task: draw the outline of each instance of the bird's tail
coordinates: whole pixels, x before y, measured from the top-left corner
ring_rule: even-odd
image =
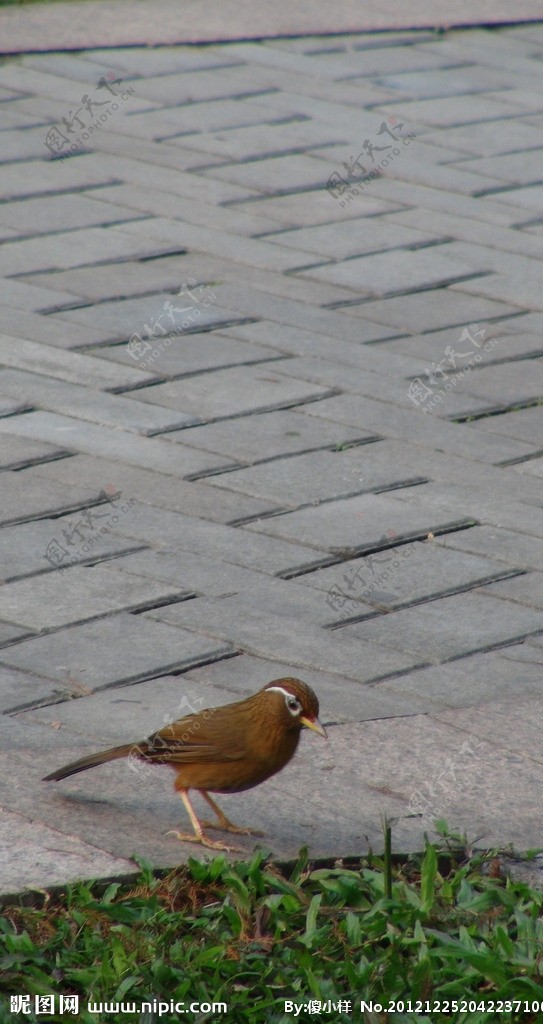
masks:
[[[69,776],[104,763],[114,760],[126,757],[132,752],[137,754],[141,753],[146,746],[145,742],[138,744],[127,744],[111,748],[92,754],[86,756],[59,769],[44,777],[43,781],[58,781]]]

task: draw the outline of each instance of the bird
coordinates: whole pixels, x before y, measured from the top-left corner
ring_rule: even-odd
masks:
[[[319,702],[312,688],[306,682],[294,677],[283,677],[272,681],[247,698],[223,706],[207,708],[174,721],[138,743],[129,743],[90,754],[47,775],[42,781],[58,781],[77,773],[113,760],[127,758],[136,763],[141,761],[168,765],[176,771],[175,788],[182,800],[195,833],[172,832],[179,840],[198,843],[209,848],[228,851],[238,849],[206,836],[203,828],[218,829],[234,834],[263,835],[255,830],[238,826],[227,818],[210,793],[237,793],[255,787],[281,770],[295,754],[302,729],[307,728],[326,738],[326,732],[319,720]],[[190,789],[196,789],[216,814],[216,821],[200,821],[195,812],[189,794]]]

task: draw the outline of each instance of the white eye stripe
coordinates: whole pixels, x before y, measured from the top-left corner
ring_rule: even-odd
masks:
[[[286,705],[290,713],[296,716],[301,713],[302,707],[297,697],[285,689],[279,686],[270,686],[265,689],[269,692],[276,692],[280,693],[284,696]],[[288,702],[295,702],[296,706],[292,708]]]

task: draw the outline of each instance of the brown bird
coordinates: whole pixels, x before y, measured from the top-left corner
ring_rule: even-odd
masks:
[[[271,681],[263,689],[243,700],[216,708],[209,708],[184,717],[170,724],[139,743],[117,746],[82,758],[53,772],[43,779],[56,781],[89,768],[124,757],[171,766],[176,772],[175,788],[179,793],[190,818],[195,834],[174,833],[180,840],[200,843],[214,849],[236,849],[206,837],[203,827],[220,829],[237,834],[251,834],[251,829],[238,827],[226,817],[209,793],[236,793],[252,788],[281,770],[292,758],[297,748],[302,727],[306,727],[326,738],[326,733],[318,718],[319,702],[313,690],[299,678],[286,677]],[[197,789],[216,814],[218,822],[199,822],[189,797],[189,789]]]

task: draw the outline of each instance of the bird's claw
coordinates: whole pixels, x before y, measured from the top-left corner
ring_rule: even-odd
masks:
[[[231,822],[230,820],[225,818],[217,821],[203,821],[201,826],[210,829],[226,831],[234,834],[245,835],[252,835],[258,837],[263,837],[266,833],[256,829],[240,827]]]
[[[219,841],[215,841],[207,837],[203,833],[199,835],[183,833],[175,830],[169,830],[165,835],[174,835],[179,841],[197,843],[205,847],[226,852],[244,852],[241,848],[234,846],[230,846]]]

